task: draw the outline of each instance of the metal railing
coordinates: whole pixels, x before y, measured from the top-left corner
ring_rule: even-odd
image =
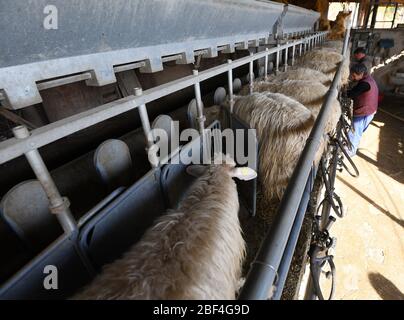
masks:
[[[280,299],[283,288],[297,241],[297,236],[299,235],[308,201],[307,196],[312,191],[312,176],[316,169],[313,166],[315,156],[321,142],[327,120],[330,116],[332,101],[337,98],[340,87],[343,62],[340,62],[335,75],[325,100],[318,115],[312,130],[292,175],[282,199],[277,213],[272,226],[268,232],[252,264],[244,285],[238,299],[264,300],[269,298]],[[347,56],[350,33],[349,27],[345,34],[343,50],[343,61],[345,60]],[[307,187],[311,185],[311,189]]]

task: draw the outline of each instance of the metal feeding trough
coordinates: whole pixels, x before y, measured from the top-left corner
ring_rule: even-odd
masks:
[[[153,169],[133,185],[124,191],[120,191],[112,200],[99,207],[97,212],[91,212],[91,216],[82,220],[77,231],[69,236],[62,236],[27,265],[3,286],[0,292],[0,298],[5,299],[21,298],[26,299],[34,297],[40,299],[56,299],[67,298],[91,279],[92,273],[100,270],[102,266],[116,259],[141,237],[147,228],[151,226],[154,220],[171,208],[175,208],[184,196],[195,178],[186,173],[186,164],[176,164],[175,158],[191,152],[202,145],[199,137],[182,147],[180,151],[172,155],[172,162]],[[253,215],[255,209],[255,192],[256,180],[245,182],[238,182],[241,206]],[[43,288],[43,269],[44,265],[54,265],[58,268],[60,276],[63,280],[59,285],[58,295]],[[220,123],[216,121],[209,126],[206,130],[220,129]],[[163,124],[167,124],[163,117],[159,119]],[[236,128],[244,125],[237,123]]]

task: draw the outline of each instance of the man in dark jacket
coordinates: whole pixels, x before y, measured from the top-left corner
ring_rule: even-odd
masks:
[[[351,74],[350,76],[352,80],[357,81],[357,83],[352,89],[348,90],[348,97],[353,99],[353,122],[354,132],[349,132],[349,138],[352,145],[352,149],[347,151],[350,156],[355,155],[361,138],[364,132],[368,127],[374,116],[377,111],[378,105],[378,98],[379,92],[378,87],[374,79],[368,74],[368,70],[364,64],[355,64],[350,68]]]

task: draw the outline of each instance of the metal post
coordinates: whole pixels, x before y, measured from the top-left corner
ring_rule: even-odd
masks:
[[[380,2],[379,0],[375,0],[374,3],[373,9],[373,13],[371,22],[370,29],[374,29],[376,21],[377,14],[379,7],[379,2]]]
[[[69,234],[77,229],[77,224],[69,208],[70,203],[68,199],[61,196],[45,164],[37,149],[33,149],[26,152],[25,155],[31,167],[45,192],[48,198],[50,204],[49,208],[52,214],[55,214],[65,233]],[[14,136],[18,139],[24,139],[31,136],[26,126],[18,126],[12,129]]]
[[[344,57],[345,56],[347,52],[349,43],[350,35],[352,20],[353,19],[349,19],[348,24],[347,22],[348,27],[346,31],[345,37],[344,40],[342,53]]]
[[[194,84],[195,98],[197,107],[197,111],[198,117],[197,116],[198,123],[198,127],[200,135],[201,140],[202,156],[202,161],[208,160],[208,154],[206,149],[205,132],[204,124],[206,119],[204,115],[203,109],[203,105],[202,101],[201,96],[200,82],[199,81]],[[198,70],[193,70],[193,74],[194,76],[198,76],[199,74]]]
[[[268,67],[269,57],[268,53],[265,57],[264,75],[264,80],[266,81],[268,78]],[[268,50],[270,49],[266,48],[266,52],[268,52]]]
[[[276,55],[276,63],[275,74],[277,75],[279,72],[279,66],[280,54],[279,50],[277,50]],[[278,43],[277,47],[281,46]]]
[[[233,113],[234,102],[233,89],[233,78],[232,69],[230,66],[228,73],[228,79],[229,97],[230,109],[230,113]],[[229,65],[233,62],[232,61],[231,59],[228,59],[228,63]]]
[[[200,83],[198,82],[194,84],[195,97],[197,106],[198,119],[198,124],[199,132],[203,138],[204,130],[204,125],[205,119],[203,111],[203,106],[201,96]],[[196,76],[199,74],[198,70],[193,70],[193,75]]]
[[[284,69],[285,73],[287,71],[288,63],[288,47],[286,47],[285,50],[285,58],[284,65]],[[289,42],[286,42],[287,45]]]
[[[299,46],[299,56],[302,56],[302,51],[303,43],[300,43]]]
[[[294,66],[295,60],[295,48],[296,48],[294,44],[292,47],[292,60],[291,65]]]
[[[249,77],[250,75],[249,84],[249,93],[252,94],[253,92],[253,83],[254,75],[253,64],[253,60],[251,60],[249,64]],[[253,55],[253,53],[250,53],[251,58]]]
[[[145,104],[141,104],[138,108],[142,126],[146,138],[147,144],[147,149],[149,161],[152,167],[154,168],[158,167],[159,163],[159,159],[157,158],[157,154],[158,153],[154,152],[157,147],[154,143],[154,137],[152,133],[149,119],[146,106]],[[143,90],[140,88],[135,88],[135,96],[139,97],[143,94]]]
[[[395,4],[395,9],[393,18],[391,28],[394,28],[394,23],[395,21],[398,8],[398,3]]]
[[[154,143],[154,139],[151,130],[150,122],[149,119],[146,106],[147,105],[143,104],[139,106],[139,112],[142,125],[144,133],[146,137],[148,147],[151,147]],[[135,88],[135,96],[139,97],[140,96],[141,96],[143,92],[141,88]]]

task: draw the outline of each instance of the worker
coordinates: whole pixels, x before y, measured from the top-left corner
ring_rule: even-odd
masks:
[[[365,65],[367,67],[369,74],[373,65],[371,61],[367,57],[365,48],[361,47],[358,47],[354,52],[354,60],[353,64],[361,63]]]
[[[347,94],[349,98],[353,99],[353,121],[352,125],[354,130],[349,132],[348,137],[353,147],[347,149],[347,152],[351,157],[355,155],[360,141],[363,134],[365,132],[377,111],[379,90],[376,82],[371,75],[369,75],[368,70],[364,64],[359,63],[352,66],[350,70],[350,77],[352,81],[357,81],[357,83],[352,89],[348,90]]]

